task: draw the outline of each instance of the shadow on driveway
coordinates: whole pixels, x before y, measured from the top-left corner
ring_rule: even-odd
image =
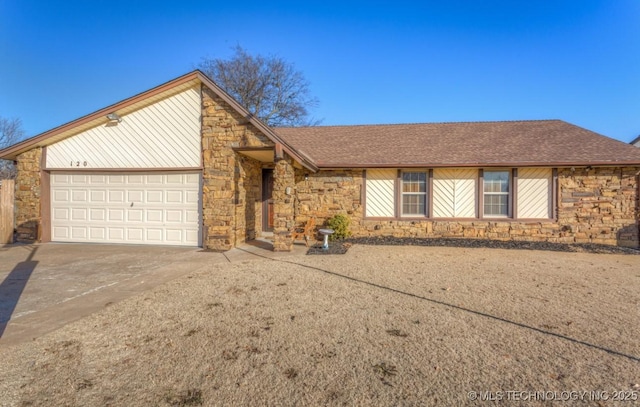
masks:
[[[39,247],[32,247],[25,261],[16,264],[14,268],[0,284],[0,338],[2,337],[5,330],[23,292],[28,281],[39,262],[32,260]]]

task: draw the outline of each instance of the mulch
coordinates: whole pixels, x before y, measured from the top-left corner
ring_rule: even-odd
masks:
[[[328,250],[322,249],[322,244],[317,244],[309,248],[306,255],[324,255],[345,254],[353,244],[367,245],[416,246],[439,247],[484,248],[489,248],[523,250],[535,250],[565,252],[576,252],[602,254],[621,254],[640,255],[640,250],[631,248],[594,244],[587,244],[579,243],[572,244],[545,242],[509,241],[482,239],[447,238],[412,238],[390,237],[360,237],[331,242]]]
[[[322,248],[322,244],[315,244],[308,249],[307,255],[326,255],[345,254],[352,245],[352,243],[345,241],[333,241],[329,243],[329,248],[326,250]]]

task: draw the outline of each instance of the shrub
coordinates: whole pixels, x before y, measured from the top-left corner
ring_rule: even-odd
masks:
[[[334,234],[330,235],[330,240],[341,239],[347,238],[351,235],[351,231],[349,230],[350,220],[348,216],[344,214],[336,214],[326,222],[328,227],[334,230]]]

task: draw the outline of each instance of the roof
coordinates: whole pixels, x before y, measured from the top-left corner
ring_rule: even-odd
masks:
[[[319,167],[329,168],[406,167],[523,166],[623,165],[640,165],[640,149],[560,120],[540,120],[536,121],[523,121],[444,123],[305,127],[291,128],[275,128],[276,132],[294,148],[310,156]]]
[[[45,132],[12,145],[0,151],[0,159],[15,160],[18,155],[35,147],[40,147],[49,145],[79,133],[85,130],[108,122],[106,115],[114,112],[122,116],[201,83],[212,90],[274,143],[282,145],[284,150],[301,164],[314,171],[318,168],[310,162],[308,158],[296,152],[268,126],[249,112],[203,73],[199,70],[195,70],[151,89],[116,103]]]
[[[378,125],[324,126],[285,128],[271,128],[254,116],[198,69],[156,87],[1,150],[0,158],[14,160],[18,155],[35,147],[49,145],[93,127],[107,123],[106,115],[114,112],[122,116],[201,83],[209,88],[265,135],[302,165],[313,171],[319,168],[414,167],[513,166],[632,165],[640,165],[640,149],[559,120]]]
[[[640,147],[640,135],[637,137],[628,144],[630,144],[635,146]]]

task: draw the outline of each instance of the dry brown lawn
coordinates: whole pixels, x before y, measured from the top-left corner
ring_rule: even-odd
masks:
[[[488,249],[363,246],[355,245],[343,256],[294,256],[279,260],[260,259],[243,263],[212,265],[210,270],[182,278],[122,302],[32,342],[0,350],[0,405],[136,406],[157,405],[492,405],[496,402],[472,402],[467,398],[470,391],[557,391],[616,391],[640,392],[640,256]],[[532,405],[599,405],[589,400],[563,403],[537,402]],[[633,406],[637,401],[615,403],[610,400],[599,404]],[[501,405],[530,405],[523,401],[506,400]]]

